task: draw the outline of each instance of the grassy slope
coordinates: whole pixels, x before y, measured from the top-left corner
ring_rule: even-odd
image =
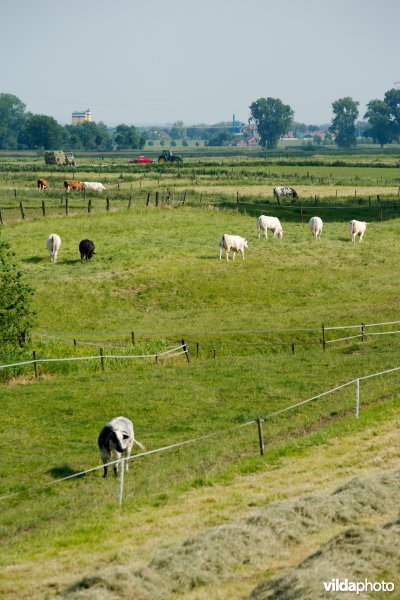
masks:
[[[2,235],[10,242],[26,274],[35,287],[38,328],[83,331],[111,330],[162,331],[318,326],[322,321],[335,324],[397,320],[397,284],[392,274],[396,272],[400,250],[397,221],[371,224],[362,245],[351,246],[347,238],[347,222],[328,222],[320,243],[313,242],[306,225],[286,221],[284,240],[256,240],[254,218],[228,211],[182,209],[137,211],[34,221],[5,228]],[[303,399],[359,375],[398,365],[398,346],[395,337],[333,349],[324,355],[319,348],[298,349],[293,357],[286,350],[267,354],[250,351],[212,361],[206,356],[188,366],[182,363],[159,369],[143,364],[117,372],[57,376],[24,386],[8,386],[2,389],[3,415],[2,492],[6,493],[22,487],[54,480],[59,474],[98,463],[95,440],[100,426],[114,414],[133,414],[139,439],[152,448],[237,424],[298,399]],[[3,512],[3,529],[8,551],[2,558],[6,567],[4,588],[11,597],[15,574],[25,572],[21,586],[25,591],[43,589],[43,567],[52,581],[59,565],[72,565],[66,582],[83,569],[115,555],[115,549],[103,542],[102,518],[112,525],[114,539],[122,540],[124,526],[129,527],[141,557],[148,558],[157,543],[165,543],[163,519],[183,520],[188,501],[197,495],[190,491],[183,502],[179,494],[212,481],[231,482],[237,468],[232,465],[232,454],[239,451],[242,472],[264,469],[256,453],[257,441],[252,433],[244,432],[239,441],[226,436],[214,445],[219,460],[205,447],[135,467],[135,478],[128,480],[126,508],[116,517],[115,506],[116,485],[94,476],[67,486],[21,498]],[[392,434],[384,421],[399,417],[394,400],[386,409],[369,409],[366,423],[369,452],[387,456],[380,437]],[[208,524],[228,518],[236,487],[221,487],[221,501],[207,500],[208,491],[198,491],[197,510],[190,528],[199,528],[205,503]],[[245,261],[218,261],[218,238],[224,231],[248,236],[250,241]],[[398,396],[398,378],[365,384],[365,399]],[[44,246],[46,236],[54,230],[63,238],[59,265],[50,265]],[[92,263],[80,265],[76,246],[82,237],[94,238],[98,253]],[[297,425],[314,427],[318,416],[312,408],[296,415]],[[332,433],[333,437],[355,432],[354,419],[340,421]],[[297,452],[297,444],[285,438],[282,450],[276,445],[269,458]],[[336,407],[340,411],[353,405],[353,394],[341,396]],[[379,442],[373,447],[371,423],[381,418],[383,425],[376,428]],[[173,531],[174,540],[185,534],[186,522]],[[360,458],[349,455],[347,459],[356,473]],[[305,445],[326,440],[317,434],[311,439],[306,435]],[[330,477],[341,478],[341,470],[336,462]],[[271,472],[267,468],[263,485],[271,486]],[[281,482],[290,477],[290,465],[282,473]],[[329,418],[329,405],[322,404],[322,414]],[[235,507],[245,511],[247,503],[241,499]],[[311,451],[313,461],[318,461],[318,451]],[[343,442],[350,451],[352,439]],[[287,493],[283,484],[277,495]]]

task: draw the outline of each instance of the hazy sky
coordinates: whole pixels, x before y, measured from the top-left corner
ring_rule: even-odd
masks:
[[[294,109],[296,121],[318,124],[331,122],[333,101],[348,95],[360,103],[360,118],[369,99],[380,98],[400,79],[400,0],[11,0],[0,0],[1,29],[0,44],[0,92],[16,94],[32,113],[52,115],[62,124],[70,123],[72,111],[90,109],[94,120],[111,124],[161,124],[182,120],[186,125],[230,121],[234,112],[238,120],[248,121],[250,103],[262,97],[279,98]]]

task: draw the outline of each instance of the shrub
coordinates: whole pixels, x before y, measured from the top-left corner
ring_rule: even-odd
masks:
[[[27,340],[32,324],[33,312],[31,308],[31,296],[33,292],[32,288],[23,281],[22,274],[14,263],[13,256],[7,243],[0,239],[0,345],[5,346],[21,346]]]

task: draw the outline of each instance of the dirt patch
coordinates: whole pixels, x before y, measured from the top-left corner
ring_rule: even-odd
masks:
[[[117,598],[135,598],[139,600],[155,600],[187,592],[204,585],[215,585],[231,576],[235,569],[248,565],[256,566],[265,570],[280,560],[287,560],[293,548],[303,543],[305,538],[335,528],[347,528],[302,564],[298,569],[313,569],[313,564],[322,571],[313,575],[317,592],[324,582],[345,573],[347,578],[352,572],[346,561],[346,556],[351,559],[351,539],[353,551],[358,557],[354,571],[361,571],[378,572],[385,561],[390,565],[395,552],[399,555],[398,523],[385,528],[369,525],[384,520],[389,515],[394,519],[397,515],[397,505],[400,488],[400,470],[371,478],[356,478],[339,487],[330,495],[312,495],[271,503],[247,519],[211,528],[178,544],[172,545],[158,552],[144,569],[129,568],[105,571],[100,575],[86,577],[64,593],[62,597],[70,599],[113,600]],[[299,596],[278,595],[283,585],[287,591],[298,576],[299,580],[293,589],[302,590],[303,582],[295,569],[284,576],[278,577],[257,587],[250,598],[258,600],[269,598],[320,598],[305,587]],[[315,560],[319,556],[326,561],[325,569]],[[305,574],[304,586],[308,585],[311,575]],[[334,553],[337,547],[336,563]],[[353,527],[367,523],[362,527]],[[334,570],[335,563],[338,571]]]

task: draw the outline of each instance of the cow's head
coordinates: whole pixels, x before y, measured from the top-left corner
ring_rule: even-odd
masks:
[[[126,432],[117,429],[112,432],[112,433],[111,437],[117,451],[119,452],[123,452],[127,449],[130,439],[130,435]]]

